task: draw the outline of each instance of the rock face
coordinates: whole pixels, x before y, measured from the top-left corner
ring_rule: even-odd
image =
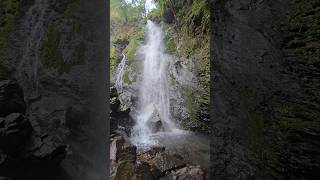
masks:
[[[74,179],[82,180],[106,178],[107,155],[105,151],[107,147],[106,140],[106,131],[108,115],[108,107],[105,101],[107,89],[106,84],[108,75],[106,61],[104,60],[107,56],[109,42],[107,38],[108,27],[107,20],[108,9],[105,1],[99,0],[88,1],[68,0],[35,0],[31,1],[17,0],[5,0],[0,3],[1,26],[0,41],[0,79],[16,79],[23,92],[27,107],[19,106],[22,101],[12,101],[13,105],[18,108],[12,110],[23,114],[33,126],[33,130],[38,134],[39,138],[34,142],[38,148],[34,148],[35,152],[39,150],[45,152],[34,155],[35,159],[45,157],[50,159],[50,152],[55,153],[54,146],[43,134],[47,134],[54,139],[60,139],[64,144],[68,144],[68,153],[61,165],[66,172]],[[1,100],[16,99],[16,91],[22,91],[18,89],[14,91],[10,90],[14,94],[8,94],[0,97],[1,102],[8,105],[0,104],[0,115],[11,115],[11,105]],[[12,85],[6,82],[1,82],[1,91],[8,92]],[[5,25],[6,33],[2,33],[2,25]],[[10,22],[2,22],[8,18]]]
[[[46,134],[38,134],[33,128],[29,120],[25,116],[25,114],[19,113],[24,111],[22,107],[26,107],[21,89],[15,81],[5,80],[0,82],[0,84],[10,85],[9,89],[13,92],[8,95],[8,88],[3,88],[6,90],[0,91],[0,96],[4,98],[0,99],[0,104],[8,104],[10,108],[6,109],[5,114],[10,111],[10,114],[6,116],[0,116],[0,155],[1,159],[0,164],[0,174],[13,178],[19,179],[24,178],[28,179],[30,178],[35,179],[48,177],[47,171],[51,168],[59,168],[59,164],[66,157],[66,146],[55,140],[50,136]],[[39,173],[35,175],[34,172],[40,169],[43,174]],[[57,175],[59,175],[59,171],[53,170]],[[67,176],[58,176],[62,178],[67,178]],[[11,99],[7,99],[7,97],[12,97]],[[30,172],[25,172],[26,169]]]
[[[0,145],[1,149],[5,152],[10,154],[14,154],[20,151],[24,147],[26,142],[28,138],[31,134],[32,129],[31,125],[29,121],[25,119],[24,115],[23,115],[19,113],[12,113],[4,118],[0,118],[0,123],[2,127],[0,127]]]
[[[316,51],[312,50],[319,41],[319,36],[315,36],[313,29],[319,29],[319,24],[315,23],[315,17],[319,17],[319,4],[314,1],[282,1],[218,0],[212,2],[213,12],[212,16],[213,25],[211,43],[211,55],[212,62],[211,71],[214,76],[211,80],[212,94],[212,113],[211,169],[211,177],[218,179],[315,179],[320,168],[319,155],[319,107],[319,55]]]
[[[119,96],[115,87],[111,85],[110,90],[110,129],[111,133],[120,128],[124,128],[129,135],[130,133],[131,128],[134,124],[134,120],[131,117],[129,113],[130,113],[130,108],[123,108],[124,104],[120,102],[119,97]]]
[[[22,89],[18,86],[17,82],[8,80],[4,80],[0,82],[0,117],[3,117],[9,115],[9,114],[14,112],[25,113],[25,111],[26,107],[24,102]]]

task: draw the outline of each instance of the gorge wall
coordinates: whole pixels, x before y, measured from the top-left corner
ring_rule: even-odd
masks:
[[[108,78],[106,60],[108,49],[108,32],[107,15],[108,3],[100,0],[93,1],[75,0],[34,0],[30,1],[22,0],[2,0],[0,4],[1,21],[0,34],[0,80],[8,79],[16,80],[22,90],[26,107],[24,116],[30,121],[33,131],[42,138],[50,136],[51,140],[45,143],[51,144],[59,143],[64,145],[65,158],[60,165],[65,173],[63,177],[53,177],[53,174],[41,176],[35,170],[26,177],[26,172],[17,173],[18,169],[12,169],[16,174],[29,179],[45,179],[49,178],[68,179],[99,179],[107,177],[107,158],[108,150],[106,142],[107,136],[106,132],[107,124],[107,106],[106,101],[108,92],[106,85]],[[25,167],[32,167],[32,162],[26,161]],[[51,149],[39,149],[44,154]],[[3,162],[1,165],[6,166]]]
[[[319,1],[273,1],[261,0],[257,1],[247,0],[214,0],[210,2],[212,7],[211,58],[212,63],[211,70],[212,75],[211,84],[212,89],[211,94],[212,109],[211,174],[211,179],[315,179],[319,169],[319,119],[320,115],[319,86],[320,73],[319,68]]]

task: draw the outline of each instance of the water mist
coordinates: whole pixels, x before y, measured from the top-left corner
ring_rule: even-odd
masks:
[[[142,62],[143,65],[142,70],[142,74],[139,96],[138,114],[136,118],[136,124],[132,130],[132,142],[138,146],[148,146],[155,145],[158,143],[150,137],[155,133],[167,132],[172,132],[177,129],[170,117],[169,87],[168,78],[167,79],[168,74],[167,70],[170,57],[169,55],[165,54],[165,50],[163,41],[164,37],[164,34],[161,28],[150,20],[148,20],[146,27],[146,44],[140,48],[141,53],[143,57]],[[158,123],[158,126],[162,126],[155,132],[153,129],[154,123]],[[155,118],[159,121],[154,122]]]

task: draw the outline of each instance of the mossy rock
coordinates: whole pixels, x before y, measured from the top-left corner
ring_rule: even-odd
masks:
[[[75,46],[73,54],[73,58],[70,62],[66,62],[63,58],[62,51],[61,53],[60,46],[60,38],[61,34],[60,33],[53,23],[50,23],[47,28],[40,52],[41,59],[41,63],[47,68],[52,68],[57,70],[59,74],[66,73],[64,72],[69,72],[72,66],[80,64],[84,62],[85,58],[86,46],[84,42],[81,42]]]
[[[0,49],[6,47],[8,43],[8,38],[10,33],[12,29],[15,25],[16,24],[16,20],[19,14],[20,4],[21,3],[20,0],[1,0],[0,5]]]

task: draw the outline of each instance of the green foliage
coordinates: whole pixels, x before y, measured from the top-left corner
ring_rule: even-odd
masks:
[[[124,0],[111,0],[110,2],[110,6],[111,14],[110,12],[111,18],[113,18],[119,20],[124,20],[125,23],[136,20],[142,18],[145,10],[144,8],[144,4],[145,2],[141,0],[137,0],[133,3],[129,3]]]
[[[191,57],[191,56],[193,53],[193,49],[191,48],[187,48],[186,51],[186,56],[187,58]]]
[[[191,10],[189,13],[189,22],[193,24],[194,24],[195,18],[200,17],[201,17],[201,23],[200,27],[201,31],[206,31],[206,30],[209,26],[210,11],[209,6],[209,1],[205,0],[195,0],[192,5]]]
[[[1,14],[0,19],[0,48],[7,46],[8,37],[10,32],[16,23],[16,19],[19,13],[20,1],[18,0],[1,0],[0,5],[0,10]]]
[[[125,48],[124,52],[127,56],[128,62],[129,65],[135,58],[135,54],[138,46],[138,40],[136,39],[132,39],[129,43],[127,47]]]
[[[116,70],[118,62],[118,58],[116,50],[115,46],[114,48],[113,46],[110,50],[110,77],[112,77],[112,74],[113,76],[115,70]]]
[[[153,19],[157,17],[161,17],[162,13],[162,12],[161,8],[156,8],[154,9],[150,12],[149,12],[147,16],[149,20],[150,19]]]
[[[173,38],[169,38],[166,42],[166,52],[172,54],[176,51],[176,46],[175,42]]]

